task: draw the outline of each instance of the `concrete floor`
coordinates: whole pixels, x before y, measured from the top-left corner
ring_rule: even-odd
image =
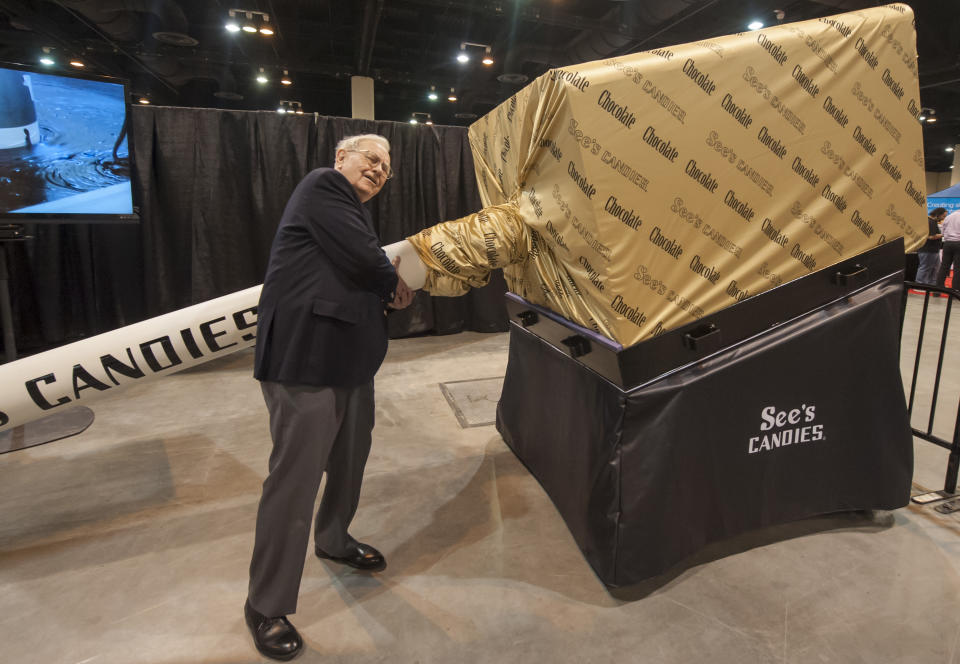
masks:
[[[893,512],[822,517],[765,530],[716,545],[663,576],[611,593],[594,576],[548,498],[489,425],[462,427],[438,384],[503,376],[508,335],[465,334],[394,341],[378,379],[377,430],[353,535],[382,549],[390,566],[374,577],[307,557],[298,613],[292,619],[309,645],[299,662],[362,663],[532,662],[769,663],[960,663],[960,518],[915,505]],[[225,664],[263,661],[254,650],[242,618],[256,507],[269,451],[266,412],[251,371],[252,353],[247,350],[178,375],[138,386],[95,403],[96,420],[86,432],[74,438],[0,456],[0,662],[56,664]],[[917,441],[916,492],[942,487],[947,452]],[[940,397],[949,438],[960,387],[960,360],[954,353]],[[912,298],[906,327],[915,326],[917,298]],[[959,320],[953,328],[954,349],[960,350]]]

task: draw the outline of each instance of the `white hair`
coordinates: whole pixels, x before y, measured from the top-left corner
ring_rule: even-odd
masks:
[[[361,141],[369,141],[379,144],[389,155],[390,149],[390,143],[385,137],[375,134],[363,134],[359,135],[349,136],[340,140],[336,146],[335,151],[357,149]]]

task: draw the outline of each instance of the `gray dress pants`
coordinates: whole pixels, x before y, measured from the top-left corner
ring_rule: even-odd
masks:
[[[371,433],[374,423],[374,382],[353,388],[303,386],[263,381],[260,385],[268,408],[273,447],[269,462],[269,474],[264,482],[257,516],[254,549],[251,561],[248,600],[255,610],[269,618],[295,613],[315,500],[325,470],[327,482],[315,519],[315,545],[332,556],[344,556],[351,541],[346,531],[357,509],[364,469],[371,445]]]

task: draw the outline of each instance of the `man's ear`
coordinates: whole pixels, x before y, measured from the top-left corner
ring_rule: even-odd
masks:
[[[334,167],[338,169],[342,164],[345,158],[346,152],[344,149],[341,149],[336,151],[335,158],[335,162]]]

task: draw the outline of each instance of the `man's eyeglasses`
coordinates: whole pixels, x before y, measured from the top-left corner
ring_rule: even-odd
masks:
[[[391,167],[387,164],[375,153],[366,149],[352,148],[347,150],[353,152],[362,154],[373,168],[380,166],[387,180],[391,179],[395,174]]]

